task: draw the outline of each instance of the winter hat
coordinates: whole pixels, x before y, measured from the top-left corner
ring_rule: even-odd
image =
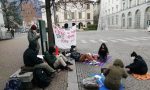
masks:
[[[114,66],[120,66],[122,69],[124,66],[124,65],[121,59],[116,59],[113,63]]]
[[[32,25],[31,28],[31,30],[36,30],[37,29],[36,25]]]
[[[73,45],[71,47],[72,49],[76,47],[77,46]]]
[[[136,57],[137,55],[135,51],[134,50],[131,54],[131,57]]]

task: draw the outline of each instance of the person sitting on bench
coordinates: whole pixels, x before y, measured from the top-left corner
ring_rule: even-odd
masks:
[[[41,68],[45,69],[49,75],[50,75],[54,74],[55,70],[46,63],[41,59],[37,57],[37,50],[36,49],[37,45],[36,41],[31,41],[29,44],[29,46],[25,51],[23,55],[23,60],[26,67]]]
[[[49,47],[49,51],[46,51],[44,55],[44,57],[48,64],[56,69],[65,69],[71,71],[73,70],[69,67],[67,66],[69,65],[73,65],[73,64],[69,62],[65,56],[60,53],[58,54],[60,55],[55,55],[55,50],[57,50],[53,47]]]

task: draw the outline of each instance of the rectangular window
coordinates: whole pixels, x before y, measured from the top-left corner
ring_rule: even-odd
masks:
[[[87,4],[87,9],[90,9],[90,4]]]
[[[132,18],[129,18],[129,27],[133,26],[132,25]]]
[[[116,25],[118,25],[118,15],[116,15]]]
[[[90,19],[90,13],[87,13],[87,19]]]
[[[109,16],[107,21],[108,25],[110,25],[110,18]]]
[[[112,16],[112,25],[114,25],[114,16]]]
[[[125,19],[123,19],[123,27],[125,27]]]
[[[82,19],[82,12],[79,12],[79,19]]]
[[[133,0],[129,0],[129,9],[131,7],[132,1]]]
[[[71,12],[72,19],[75,19],[74,12]]]
[[[139,0],[137,0],[137,5],[139,5]]]
[[[123,3],[123,11],[125,8],[125,3]]]
[[[66,21],[67,17],[67,12],[64,12],[64,18]]]
[[[116,5],[116,12],[118,12],[118,5]]]

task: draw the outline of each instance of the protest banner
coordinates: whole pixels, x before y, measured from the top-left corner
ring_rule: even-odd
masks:
[[[70,45],[76,45],[76,26],[74,26],[68,30],[66,30],[62,28],[55,26],[53,28],[54,32],[55,42],[56,46],[61,49],[68,49],[72,46]]]

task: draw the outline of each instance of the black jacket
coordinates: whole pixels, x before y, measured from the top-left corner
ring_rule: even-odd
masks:
[[[30,66],[31,67],[37,64],[43,63],[42,59],[38,58],[37,56],[36,47],[36,43],[35,42],[32,42],[29,44],[29,48],[26,49],[24,53],[23,58],[25,66]]]
[[[145,74],[146,74],[148,70],[147,64],[146,63],[140,55],[138,55],[134,60],[134,62],[127,66],[125,67],[128,68],[129,68],[131,72],[137,74],[142,74],[140,75]]]

